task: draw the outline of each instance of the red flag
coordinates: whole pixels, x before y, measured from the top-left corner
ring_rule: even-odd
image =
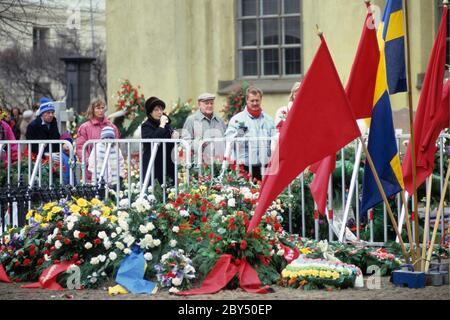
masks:
[[[315,175],[313,181],[310,185],[310,189],[314,200],[318,207],[319,212],[323,215],[325,215],[325,210],[327,202],[328,189],[329,183],[329,178],[335,168],[336,162],[336,158],[335,154],[327,157],[311,166],[309,170],[316,174]]]
[[[3,266],[0,262],[0,282],[10,283],[12,282],[8,277],[6,271],[5,271]]]
[[[321,44],[304,79],[285,123],[280,130],[279,142],[272,156],[267,172],[262,182],[259,200],[253,217],[247,230],[250,231],[258,225],[265,211],[273,201],[286,187],[292,181],[308,166],[337,151],[359,136],[360,132],[357,125],[328,48],[323,36],[321,36]]]
[[[357,119],[367,118],[371,117],[372,112],[377,73],[380,59],[380,52],[377,39],[377,35],[373,17],[370,8],[370,3],[366,3],[369,11],[366,18],[356,55],[349,78],[346,88],[346,92],[355,117]]]
[[[443,87],[442,83],[445,71],[447,36],[447,20],[448,8],[445,4],[443,11],[441,22],[425,77],[414,122],[414,132],[416,163],[416,189],[420,186],[432,172],[434,168],[434,161],[437,148],[435,143],[442,129],[449,125],[448,80],[446,86],[446,95],[443,100]],[[405,188],[411,195],[413,192],[411,150],[411,146],[409,143],[402,167]]]

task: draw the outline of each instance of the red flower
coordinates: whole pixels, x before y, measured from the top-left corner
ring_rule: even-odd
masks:
[[[218,234],[216,237],[216,241],[220,241],[222,239]]]
[[[19,256],[23,256],[24,252],[24,251],[21,250],[17,252],[18,257]]]
[[[31,261],[30,259],[26,258],[23,262],[23,266],[25,266],[25,267],[30,265]]]
[[[207,209],[206,206],[201,206],[200,210],[203,212],[206,212]]]
[[[72,256],[72,260],[78,260],[79,256],[78,253],[76,253]]]
[[[94,240],[94,244],[97,245],[101,244],[102,242],[102,240],[98,238]]]
[[[194,197],[196,199],[200,199],[200,195],[199,194],[195,194]]]
[[[204,216],[201,218],[201,222],[206,223],[208,220],[206,216]]]
[[[209,236],[210,239],[213,239],[214,237],[214,235],[211,231],[208,236]]]
[[[63,222],[62,221],[58,221],[56,224],[56,226],[58,229],[62,229],[63,225]]]
[[[241,240],[240,243],[240,249],[242,250],[246,250],[247,246],[247,241],[245,240]]]
[[[196,218],[195,215],[190,215],[189,222],[189,224],[193,224],[193,222],[194,222]]]
[[[71,240],[67,238],[65,239],[64,240],[64,244],[66,245],[70,245],[71,241]]]
[[[79,238],[82,239],[86,236],[85,233],[81,232],[79,234]]]
[[[172,272],[171,271],[169,272],[165,275],[169,278],[174,278],[177,276]]]
[[[203,239],[202,237],[198,237],[196,240],[198,241],[196,242],[200,242],[204,240]]]
[[[15,269],[16,268],[20,267],[20,263],[18,260],[14,265]]]
[[[44,263],[44,259],[42,258],[41,258],[37,260],[37,265],[39,266],[43,264]]]
[[[56,236],[56,240],[62,240],[62,236],[63,235],[59,234]]]

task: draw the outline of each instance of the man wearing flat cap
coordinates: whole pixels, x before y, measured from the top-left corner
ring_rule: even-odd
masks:
[[[193,160],[196,164],[198,160],[197,154],[200,140],[211,138],[223,138],[226,128],[224,121],[214,111],[214,106],[215,96],[210,93],[201,93],[198,98],[198,104],[199,110],[187,118],[184,124],[182,134],[183,139],[192,141],[193,151],[194,156]],[[212,156],[213,157],[218,160],[222,160],[224,152],[224,142],[218,142],[214,143],[207,143],[203,144],[203,162],[210,161]]]
[[[60,134],[57,125],[56,119],[54,115],[55,111],[55,107],[53,102],[49,98],[43,97],[40,101],[40,105],[39,109],[37,113],[37,118],[30,123],[27,128],[26,137],[29,140],[60,140]],[[38,153],[39,149],[39,144],[32,144],[32,153]],[[52,145],[52,152],[59,152],[59,144]],[[43,152],[49,152],[49,148],[48,144]]]

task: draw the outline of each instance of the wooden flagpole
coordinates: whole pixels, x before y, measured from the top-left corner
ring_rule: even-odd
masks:
[[[416,254],[417,257],[420,256],[420,249],[419,228],[418,209],[417,198],[416,175],[416,161],[415,144],[414,125],[413,102],[412,95],[411,72],[411,66],[410,43],[409,37],[408,6],[408,1],[404,0],[405,23],[406,31],[405,29],[406,47],[407,73],[408,101],[408,103],[410,126],[410,138],[409,145],[411,145],[412,178],[414,194],[413,201],[413,209],[412,211],[414,215],[415,226]],[[412,251],[415,248],[411,248]]]
[[[398,237],[401,248],[404,256],[407,262],[409,262],[410,257],[407,251],[404,243],[400,233],[399,234],[398,226],[387,198],[379,178],[375,168],[371,157],[367,147],[364,142],[361,135],[359,138],[364,150],[368,162],[378,188],[381,195],[386,206],[387,211],[394,229]]]
[[[427,183],[426,198],[426,199],[425,222],[423,234],[422,254],[421,257],[422,258],[421,263],[421,270],[425,270],[425,265],[424,261],[426,257],[426,251],[428,239],[429,223],[430,206],[432,183],[432,179],[433,175],[431,174],[428,179]]]

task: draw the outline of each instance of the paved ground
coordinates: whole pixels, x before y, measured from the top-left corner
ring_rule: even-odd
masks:
[[[367,287],[358,289],[352,289],[328,291],[323,290],[307,291],[290,289],[274,286],[275,292],[267,295],[249,294],[241,290],[225,290],[213,295],[208,295],[188,297],[180,297],[172,295],[165,291],[161,291],[153,295],[133,295],[109,296],[105,287],[103,290],[61,291],[51,291],[32,289],[24,289],[20,288],[20,284],[8,284],[0,283],[0,300],[114,300],[213,300],[450,300],[450,285],[435,287],[430,286],[423,289],[395,288],[389,281],[389,277],[382,277],[380,289],[375,289],[369,290]]]

